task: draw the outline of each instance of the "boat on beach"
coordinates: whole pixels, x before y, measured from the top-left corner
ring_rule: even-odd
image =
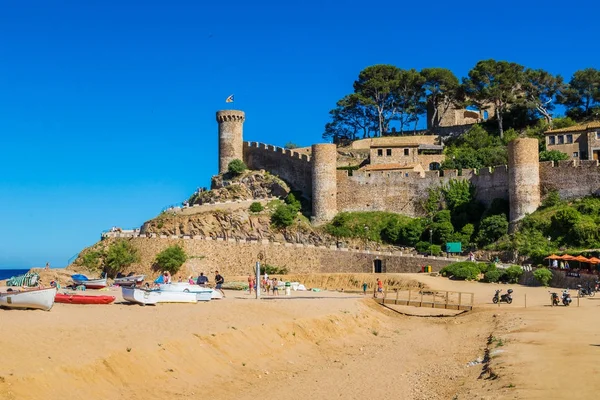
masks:
[[[77,274],[71,276],[72,281],[73,279],[74,284],[78,286],[82,285],[86,287],[86,289],[99,289],[103,288],[107,286],[107,278],[90,279],[83,275]]]
[[[61,293],[57,293],[55,297],[55,303],[74,304],[109,304],[115,301],[116,297],[104,295],[100,296],[86,295],[77,294]]]
[[[144,281],[145,277],[145,275],[134,275],[130,276],[126,276],[120,277],[114,279],[114,283],[115,285],[124,286],[134,286],[140,284]]]
[[[13,309],[39,309],[47,311],[51,309],[55,302],[56,288],[53,287],[49,288],[34,289],[22,290],[15,290],[4,292],[0,292],[0,307],[3,307]]]
[[[179,292],[192,293],[196,294],[197,301],[210,301],[213,297],[213,289],[193,284],[185,283],[181,283],[159,284],[160,291],[167,292]]]
[[[122,296],[125,301],[131,302],[143,305],[151,305],[159,303],[197,303],[197,297],[195,293],[185,292],[166,291],[154,290],[149,290],[130,287],[122,287]]]

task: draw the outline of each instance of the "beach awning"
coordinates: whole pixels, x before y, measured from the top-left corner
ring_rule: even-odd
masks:
[[[576,260],[576,257],[566,254],[561,256],[560,255],[560,260],[570,261],[575,260]]]
[[[585,257],[580,255],[576,257],[573,259],[580,262],[589,263],[589,259],[588,259]]]
[[[561,258],[561,257],[554,254],[551,255],[543,259],[557,260],[560,260]],[[599,261],[600,263],[600,260]]]
[[[592,264],[600,264],[600,259],[599,259],[595,257],[591,257],[590,259],[589,257],[589,262]]]

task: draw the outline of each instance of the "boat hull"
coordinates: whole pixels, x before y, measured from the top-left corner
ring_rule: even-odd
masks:
[[[124,300],[135,303],[144,305],[162,303],[196,303],[197,301],[196,293],[181,292],[146,290],[134,288],[122,287],[122,292]]]
[[[166,292],[177,292],[192,293],[196,294],[197,301],[210,301],[213,297],[214,291],[210,288],[203,287],[198,285],[194,285],[187,283],[173,283],[171,284],[160,284],[159,286],[161,291]]]
[[[77,286],[82,285],[90,289],[99,289],[103,288],[107,286],[107,281],[106,277],[101,279],[93,279],[83,280],[73,279],[73,281]]]
[[[114,279],[114,284],[121,286],[131,286],[135,285],[140,284],[144,281],[145,277],[145,275],[135,275],[137,276],[123,277]]]
[[[55,297],[55,303],[74,304],[109,304],[115,301],[115,296],[93,296],[73,294],[57,293]]]
[[[51,309],[55,302],[56,288],[47,288],[43,289],[37,289],[20,291],[6,292],[0,293],[0,307],[15,309],[39,309],[47,311]]]

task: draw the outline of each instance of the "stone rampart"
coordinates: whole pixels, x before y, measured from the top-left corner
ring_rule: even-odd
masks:
[[[139,237],[131,239],[131,243],[140,250],[141,266],[152,265],[157,254],[171,245],[180,244],[189,256],[180,274],[184,276],[193,275],[202,272],[209,275],[218,269],[225,277],[235,275],[246,275],[252,271],[257,260],[262,259],[262,263],[288,268],[289,273],[373,273],[375,260],[381,260],[382,272],[391,273],[419,272],[424,265],[431,265],[434,271],[438,271],[445,266],[458,260],[449,258],[437,257],[409,256],[399,253],[356,251],[347,248],[327,247],[317,247],[309,245],[260,241],[245,241],[206,239],[198,237],[148,238]]]
[[[506,166],[500,166],[493,169],[487,168],[477,171],[466,169],[460,174],[455,170],[444,170],[440,176],[439,171],[426,171],[422,173],[410,171],[354,171],[351,177],[346,170],[337,170],[337,184],[338,188],[337,199],[338,211],[387,211],[399,213],[415,217],[423,214],[422,204],[427,200],[429,188],[440,187],[447,184],[452,179],[469,180],[476,186],[476,198],[488,206],[496,198],[508,199],[508,175]]]
[[[592,195],[600,195],[600,168],[598,160],[567,160],[556,163],[552,162],[541,162],[539,167],[541,191],[543,195],[551,191],[557,191],[562,199],[572,199]]]
[[[307,199],[312,198],[312,178],[311,159],[308,155],[299,153],[288,149],[256,142],[244,142],[243,150],[244,156],[244,161],[249,168],[255,170],[263,169],[273,174],[278,176],[285,181],[295,190],[300,190]]]

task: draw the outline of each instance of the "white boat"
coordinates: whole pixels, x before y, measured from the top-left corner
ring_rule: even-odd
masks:
[[[197,301],[210,301],[213,296],[213,289],[193,284],[185,283],[172,283],[170,284],[159,284],[160,291],[167,292],[177,292],[192,293],[196,294]]]
[[[197,301],[196,293],[153,290],[147,290],[130,287],[122,287],[122,293],[124,300],[135,303],[144,305],[162,303],[196,303]]]
[[[107,278],[93,279],[82,279],[86,276],[80,275],[72,275],[72,279],[75,285],[79,286],[82,285],[90,289],[99,289],[103,288],[107,286]]]
[[[15,290],[6,292],[0,292],[0,307],[19,309],[39,309],[49,311],[55,303],[56,288],[44,288],[42,289],[37,289],[23,290],[19,291]]]
[[[122,277],[114,279],[114,284],[121,286],[128,286],[140,284],[144,281],[145,277],[145,275],[134,275],[132,276]]]

